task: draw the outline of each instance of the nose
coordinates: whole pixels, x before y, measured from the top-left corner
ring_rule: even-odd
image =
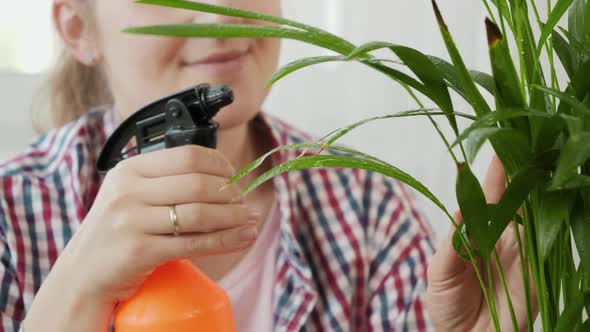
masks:
[[[243,38],[233,39],[216,38],[206,39],[189,39],[186,42],[189,47],[193,47],[196,50],[207,48],[218,48],[216,49],[230,48],[245,49],[252,39]],[[188,17],[188,22],[198,24],[249,24],[253,23],[247,19],[236,17],[203,12],[191,12],[192,17]],[[210,0],[206,2],[212,5],[246,10],[247,2],[253,0]]]
[[[202,12],[195,12],[192,19],[192,23],[220,24],[244,24],[246,20],[242,18],[238,17],[228,16],[217,14],[208,13]],[[212,0],[214,1],[206,1],[212,5],[239,9],[239,1],[223,0],[218,1]]]

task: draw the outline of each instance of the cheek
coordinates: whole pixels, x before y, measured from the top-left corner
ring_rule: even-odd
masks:
[[[277,68],[279,58],[280,48],[281,43],[280,39],[258,39],[253,43],[255,43],[254,52],[253,56],[256,63],[256,66],[259,72],[259,76],[263,76],[264,79],[268,79]]]
[[[127,27],[151,24],[156,24],[160,20],[171,20],[172,16],[163,11],[159,20],[154,17],[153,11],[145,12],[141,10],[144,6],[133,4],[127,4],[123,1],[101,0],[102,4],[97,6],[98,44],[104,58],[104,69],[115,99],[121,107],[121,112],[128,114],[169,92],[162,83],[168,77],[173,76],[172,70],[176,55],[182,44],[182,40],[175,38],[165,38],[127,34],[121,31]]]
[[[167,45],[161,42],[155,42],[139,37],[140,38],[130,38],[110,39],[111,44],[105,48],[105,61],[104,65],[108,80],[118,104],[125,107],[121,111],[129,113],[170,92],[164,88],[170,84],[164,84],[174,74],[171,69],[173,58],[165,52]],[[168,47],[173,48],[173,45]]]
[[[265,87],[266,83],[277,68],[280,46],[280,40],[274,39],[260,39],[255,41],[252,63],[238,80],[230,84],[235,93],[235,101],[231,106],[227,107],[214,119],[221,124],[222,129],[228,129],[242,124],[254,118],[261,108],[270,90]]]

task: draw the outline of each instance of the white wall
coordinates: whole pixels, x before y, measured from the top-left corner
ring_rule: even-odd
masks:
[[[381,75],[357,64],[324,65],[297,73],[278,83],[266,104],[265,109],[316,135],[321,135],[363,118],[417,108],[403,90]],[[429,0],[375,0],[371,1],[361,0],[284,0],[286,16],[330,29],[358,44],[372,40],[385,40],[414,47],[424,52],[447,58]],[[422,118],[389,120],[366,126],[344,138],[342,143],[376,155],[413,174],[431,188],[452,211],[456,208],[454,193],[455,166],[444,151],[444,147],[427,121]],[[32,135],[28,114],[29,106],[41,77],[0,73],[0,160],[4,160],[24,147]],[[470,67],[488,71],[487,53],[483,21],[484,17],[480,1],[439,1],[444,15],[460,49],[464,51],[465,61]],[[299,57],[326,54],[321,50],[295,42],[287,41],[284,45],[282,64]],[[431,204],[422,199],[427,215],[439,232],[446,230],[449,224]],[[478,173],[482,174],[490,154],[485,152],[476,167]],[[464,104],[458,104],[459,110],[468,111]]]
[[[30,119],[30,108],[31,101],[35,96],[41,77],[40,75],[28,75],[9,73],[0,73],[0,161],[3,161],[21,151],[34,136]]]

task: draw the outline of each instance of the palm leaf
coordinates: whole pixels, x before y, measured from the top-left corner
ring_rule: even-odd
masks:
[[[249,24],[204,24],[195,23],[191,24],[180,24],[160,25],[126,28],[124,32],[136,34],[167,36],[190,38],[276,38],[291,39],[301,41],[340,53],[347,53],[348,48],[344,48],[338,43],[324,38],[320,35],[297,29],[281,27]]]
[[[226,16],[238,17],[269,22],[297,28],[319,35],[326,39],[326,40],[339,45],[343,49],[354,49],[354,45],[340,37],[329,33],[318,28],[280,17],[233,8],[231,8],[193,1],[179,0],[138,0],[137,3],[144,4],[148,4],[190,10],[211,13]]]

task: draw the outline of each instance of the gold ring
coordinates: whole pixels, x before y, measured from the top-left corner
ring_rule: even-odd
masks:
[[[172,233],[176,236],[180,235],[180,228],[178,222],[175,205],[172,205],[170,208],[169,212],[170,214],[170,219],[174,227],[174,232]]]

